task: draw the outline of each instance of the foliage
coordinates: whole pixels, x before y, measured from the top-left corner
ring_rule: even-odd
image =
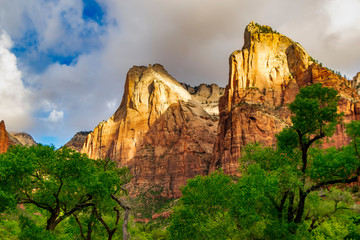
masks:
[[[360,157],[360,121],[352,121],[352,122],[346,125],[346,134],[352,139],[351,144],[354,148],[357,157]]]
[[[131,177],[127,168],[118,168],[114,162],[107,160],[97,160],[89,159],[86,155],[75,152],[67,148],[63,148],[55,151],[54,147],[38,145],[30,147],[16,146],[11,148],[4,154],[0,154],[0,198],[2,205],[2,211],[8,210],[15,211],[14,205],[19,204],[23,204],[27,211],[33,207],[43,217],[45,226],[40,226],[35,222],[21,216],[19,218],[22,228],[22,235],[29,236],[34,233],[33,240],[38,236],[42,239],[50,239],[50,237],[43,237],[47,234],[51,235],[47,230],[54,231],[60,223],[65,222],[64,226],[61,226],[62,229],[68,224],[71,217],[84,216],[96,212],[100,216],[113,212],[116,207],[117,219],[120,218],[119,199],[118,195],[121,193],[123,185],[129,182]],[[95,219],[101,222],[101,217]],[[80,233],[82,229],[79,223]]]
[[[273,30],[270,26],[262,25],[261,25],[257,23],[255,23],[255,26],[258,27],[259,31],[259,33],[273,33],[280,34],[275,30]]]
[[[314,147],[319,140],[329,137],[334,133],[335,126],[341,122],[342,114],[337,113],[337,103],[339,98],[335,90],[328,88],[323,88],[319,83],[314,85],[301,89],[294,102],[290,104],[292,126],[285,129],[277,135],[278,143],[277,147],[264,147],[258,144],[250,144],[245,147],[241,167],[242,177],[235,181],[220,172],[216,172],[210,175],[189,180],[187,185],[182,190],[183,196],[180,200],[181,205],[174,209],[169,230],[171,239],[341,239],[357,236],[359,228],[356,217],[358,213],[350,193],[336,186],[357,181],[360,163],[357,148],[359,144],[360,126],[357,121],[347,125],[347,134],[353,138],[351,145],[338,148],[321,149]]]
[[[194,179],[189,180],[187,185],[182,190],[183,197],[181,199],[181,204],[174,209],[174,214],[172,215],[171,224],[169,228],[170,232],[170,239],[226,239],[232,237],[233,231],[236,228],[235,223],[230,215],[229,210],[231,198],[233,191],[230,177],[219,172],[215,172],[210,175],[204,177],[198,176]]]
[[[168,208],[172,201],[172,199],[167,198],[163,193],[163,187],[158,185],[154,185],[144,189],[139,189],[139,192],[133,204],[133,205],[137,205],[133,208],[133,214],[138,217],[143,218],[152,218],[152,214],[158,213],[164,211]]]

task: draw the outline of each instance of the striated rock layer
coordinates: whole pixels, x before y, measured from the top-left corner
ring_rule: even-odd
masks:
[[[6,152],[9,147],[9,146],[18,144],[19,143],[15,141],[17,140],[12,139],[9,134],[6,130],[4,121],[2,120],[0,123],[0,154]]]
[[[101,123],[88,135],[82,151],[92,158],[109,158],[117,161],[120,166],[128,166],[134,176],[131,189],[134,194],[137,187],[147,187],[153,185],[161,185],[164,189],[164,194],[169,197],[180,197],[179,186],[186,184],[186,180],[200,174],[206,174],[209,170],[210,162],[212,158],[213,146],[215,142],[217,125],[213,123],[213,119],[191,95],[173,78],[169,75],[161,65],[157,64],[147,67],[134,67],[129,70],[126,80],[123,99],[120,106],[112,117],[106,121]]]
[[[226,88],[224,96],[220,98],[219,105],[220,119],[214,153],[214,160],[211,165],[211,171],[220,167],[228,174],[238,174],[237,170],[239,166],[238,158],[240,158],[243,146],[251,142],[259,142],[266,145],[271,145],[276,143],[275,134],[290,124],[290,113],[286,105],[294,100],[300,88],[313,83],[321,83],[325,86],[334,88],[340,93],[339,111],[345,114],[344,121],[348,122],[355,119],[359,119],[359,96],[346,79],[323,67],[308,55],[301,45],[274,31],[269,26],[261,26],[252,22],[246,27],[244,35],[245,42],[241,51],[235,51],[230,57],[229,62],[230,66],[229,77],[229,82]],[[348,143],[349,139],[344,133],[344,127],[339,125],[336,132],[329,143],[325,143],[323,147],[334,146],[340,146]]]

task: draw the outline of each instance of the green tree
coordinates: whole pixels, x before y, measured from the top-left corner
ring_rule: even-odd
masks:
[[[118,168],[115,162],[109,159],[103,160],[98,159],[96,162],[98,168],[102,169],[99,175],[100,182],[98,188],[105,188],[101,190],[102,194],[97,195],[99,198],[95,200],[93,205],[88,209],[79,213],[80,214],[74,213],[73,215],[75,220],[79,227],[80,236],[85,240],[90,239],[94,236],[98,239],[100,239],[107,235],[107,239],[113,239],[119,228],[122,222],[122,231],[123,239],[128,239],[128,235],[127,230],[128,226],[129,214],[131,209],[129,205],[122,197],[124,194],[127,195],[127,191],[122,186],[130,181],[131,177],[127,168]],[[124,216],[121,220],[122,210],[124,211]],[[106,190],[106,186],[114,186],[111,188],[107,188]]]
[[[233,185],[230,177],[219,172],[215,172],[208,176],[198,176],[194,179],[190,179],[187,184],[182,190],[183,197],[179,200],[180,204],[175,208],[171,218],[171,223],[169,228],[170,234],[170,239],[230,239],[234,233],[236,226],[229,212],[229,208],[231,203],[233,191]]]
[[[258,144],[249,144],[244,149],[244,156],[240,159],[242,176],[237,180],[231,178],[220,173],[214,173],[210,176],[198,177],[192,180],[182,189],[183,196],[180,200],[180,206],[174,210],[169,230],[171,239],[191,239],[192,234],[194,239],[314,239],[342,234],[341,236],[355,236],[358,230],[351,230],[349,226],[358,229],[355,220],[351,220],[356,214],[356,209],[352,209],[353,199],[346,191],[331,187],[337,184],[349,183],[357,181],[360,166],[358,150],[360,131],[360,126],[359,122],[353,122],[347,126],[347,133],[352,139],[352,143],[348,146],[337,148],[320,149],[315,146],[318,141],[332,135],[337,124],[341,123],[341,115],[337,111],[337,102],[339,98],[335,90],[323,87],[319,83],[314,85],[301,89],[294,102],[289,105],[292,123],[290,127],[285,129],[277,135],[278,141],[277,146],[264,147]]]
[[[358,161],[351,154],[347,154],[343,157],[339,156],[332,158],[338,152],[335,150],[327,150],[323,153],[314,153],[312,157],[308,150],[319,140],[333,135],[336,125],[342,122],[342,114],[337,112],[339,97],[335,89],[324,87],[320,84],[315,84],[301,89],[294,102],[288,105],[292,114],[291,118],[292,122],[292,126],[285,129],[277,135],[279,150],[295,151],[299,151],[301,155],[300,162],[296,156],[293,160],[298,163],[299,170],[298,174],[300,182],[299,186],[287,193],[287,198],[289,198],[289,208],[288,221],[293,221],[299,224],[303,219],[306,198],[310,192],[318,190],[323,187],[338,183],[348,183],[356,181],[357,177],[353,175],[358,166]],[[341,174],[337,174],[337,168],[345,162],[349,164],[346,172]],[[298,201],[294,202],[296,193],[298,196]],[[329,175],[325,175],[325,168]],[[322,154],[326,155],[321,158]]]
[[[0,154],[0,200],[5,203],[8,210],[14,203],[34,206],[40,210],[46,218],[46,229],[52,231],[57,227],[57,225],[70,217],[83,212],[87,209],[99,209],[106,205],[110,199],[119,199],[118,195],[121,190],[123,185],[129,182],[131,176],[126,168],[116,168],[113,163],[89,159],[86,155],[75,152],[67,148],[63,148],[55,151],[54,147],[38,145],[30,147],[15,146],[11,148],[4,154]],[[6,208],[2,206],[2,211]]]

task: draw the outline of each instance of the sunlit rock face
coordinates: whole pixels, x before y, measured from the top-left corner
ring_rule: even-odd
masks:
[[[27,133],[21,132],[10,132],[9,134],[12,139],[19,144],[25,146],[33,146],[37,145],[37,144],[33,138],[32,137],[32,136]]]
[[[18,144],[19,143],[15,141],[17,140],[12,139],[9,134],[6,130],[4,121],[2,120],[0,123],[0,153],[2,153],[6,152],[9,147],[9,146]]]
[[[5,126],[5,122],[2,120],[0,123],[0,153],[2,153],[6,152],[8,148],[12,145],[16,145],[31,146],[37,145],[37,144],[34,140],[29,134],[22,132],[10,132],[12,133],[7,132]]]
[[[359,86],[360,82],[360,73],[359,71],[356,75],[355,77],[354,75],[352,82],[351,80],[352,87],[357,89],[358,93],[360,93],[360,84]]]
[[[186,184],[186,180],[200,174],[207,174],[212,160],[213,148],[216,138],[217,126],[213,119],[191,95],[175,79],[171,77],[161,65],[156,64],[148,67],[135,66],[129,70],[126,80],[123,99],[120,106],[112,117],[106,121],[101,123],[88,135],[82,151],[92,158],[109,158],[116,161],[121,166],[128,166],[134,176],[130,190],[135,193],[137,187],[147,187],[153,185],[161,185],[164,189],[164,193],[169,197],[180,197],[179,186]]]
[[[269,26],[261,26],[252,22],[246,27],[244,35],[245,42],[241,51],[236,51],[231,54],[229,61],[230,68],[229,73],[229,81],[224,96],[220,98],[219,105],[220,116],[217,141],[215,145],[214,156],[210,169],[213,170],[221,167],[227,174],[238,174],[239,160],[241,156],[243,146],[251,142],[259,142],[266,145],[272,145],[276,143],[275,135],[291,123],[287,104],[293,101],[301,88],[307,85],[321,82],[323,86],[335,88],[340,93],[339,111],[344,112],[344,121],[348,122],[359,117],[359,96],[346,79],[319,65],[308,55],[301,45],[293,41],[285,36],[274,31]],[[340,146],[350,142],[344,133],[344,127],[339,125],[336,132],[329,142],[324,144],[324,147],[333,146]]]

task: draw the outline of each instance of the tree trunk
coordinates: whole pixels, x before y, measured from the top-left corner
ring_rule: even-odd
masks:
[[[59,214],[53,213],[49,219],[48,218],[47,223],[46,230],[54,231],[54,230],[58,223],[56,220],[58,216],[58,215]]]
[[[128,240],[128,233],[127,229],[128,223],[129,214],[131,209],[130,206],[126,205],[120,198],[114,197],[116,196],[112,194],[111,196],[119,205],[119,206],[125,210],[124,216],[124,220],[122,228],[123,236],[123,240]]]
[[[293,220],[293,211],[294,197],[294,193],[292,192],[289,193],[289,198],[287,218],[288,222],[292,222]]]
[[[300,223],[302,219],[303,214],[305,209],[305,202],[307,194],[301,190],[299,190],[299,194],[300,194],[299,198],[300,198],[299,200],[297,212],[294,222],[296,223]]]
[[[123,234],[123,240],[128,240],[128,234],[127,229],[128,225],[128,221],[130,209],[130,207],[126,206],[125,207],[124,220],[122,228]]]

